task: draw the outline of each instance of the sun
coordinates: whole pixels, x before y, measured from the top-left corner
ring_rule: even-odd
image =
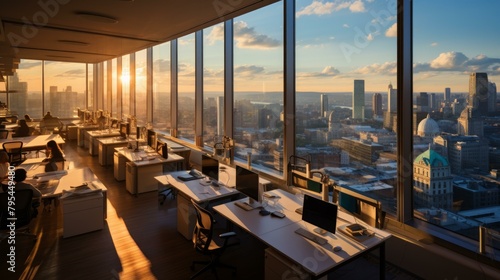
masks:
[[[126,74],[122,74],[124,75],[121,75],[120,79],[121,79],[122,84],[129,84],[130,82],[130,75]]]

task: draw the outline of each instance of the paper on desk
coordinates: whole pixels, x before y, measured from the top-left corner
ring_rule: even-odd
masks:
[[[62,194],[61,199],[64,199],[70,197],[82,196],[91,194],[99,192],[103,192],[102,191],[101,189],[93,188],[89,187],[88,184],[86,184],[74,188],[70,190],[63,190]],[[94,187],[93,183],[91,186]]]

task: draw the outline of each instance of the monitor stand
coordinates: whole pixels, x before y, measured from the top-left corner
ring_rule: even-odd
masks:
[[[327,232],[329,232],[325,230],[318,227],[319,228],[315,228],[313,231],[318,234],[321,235],[326,235]]]
[[[256,209],[254,208],[258,208],[262,206],[260,202],[256,201],[256,200],[249,197],[248,200],[249,201],[245,203],[247,204],[253,208]]]

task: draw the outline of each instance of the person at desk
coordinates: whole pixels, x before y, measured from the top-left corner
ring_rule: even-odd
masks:
[[[38,213],[38,206],[40,206],[40,202],[42,195],[42,193],[36,188],[32,185],[32,184],[24,182],[25,181],[27,176],[27,172],[24,168],[19,168],[14,170],[14,176],[13,180],[15,181],[15,190],[31,189],[33,192],[32,205],[33,211],[32,216],[36,217]]]
[[[33,119],[27,114],[24,115],[24,120],[27,122],[33,122]]]
[[[58,170],[58,168],[56,162],[61,162],[65,161],[64,154],[62,150],[59,146],[55,140],[51,140],[47,142],[46,147],[46,151],[47,157],[42,161],[47,163],[45,166],[45,172],[54,171]]]
[[[54,117],[52,116],[50,111],[47,111],[45,115],[43,116],[43,120],[53,119],[52,118]]]
[[[15,131],[14,137],[25,137],[30,135],[30,129],[25,119],[22,119],[18,121],[18,126]]]

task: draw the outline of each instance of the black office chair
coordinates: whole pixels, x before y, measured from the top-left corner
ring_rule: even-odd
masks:
[[[4,192],[0,194],[0,230],[5,231],[10,231],[8,225],[13,221],[7,219],[12,217],[12,209],[9,209],[9,207],[15,207],[15,215],[16,235],[23,235],[30,236],[36,239],[36,234],[30,233],[29,229],[30,221],[33,219],[32,206],[33,191],[29,189],[24,189],[22,190],[16,190],[14,195],[15,197],[15,206],[9,206],[9,203],[11,194]]]
[[[169,184],[170,185],[165,186],[158,190],[158,198],[160,205],[164,205],[163,204],[169,195],[170,197],[171,195],[172,199],[175,199],[177,194],[176,190],[173,186]]]
[[[7,152],[9,156],[9,160],[10,164],[16,166],[23,162],[26,158],[25,152],[24,154],[22,150],[23,144],[23,142],[21,141],[9,141],[11,142],[7,142],[3,143],[3,150]]]
[[[232,237],[236,235],[234,232],[229,232],[223,233],[218,236],[219,242],[214,241],[214,234],[213,223],[214,219],[211,213],[207,210],[200,206],[195,201],[191,200],[196,212],[197,222],[194,229],[193,236],[193,242],[195,250],[201,253],[201,254],[210,256],[210,261],[193,261],[190,269],[194,270],[196,264],[206,264],[206,266],[191,277],[190,279],[193,279],[210,269],[212,270],[218,280],[216,267],[223,267],[231,269],[233,272],[233,278],[236,274],[236,267],[221,263],[219,260],[220,257],[228,246],[235,245],[233,244],[228,244],[228,240]],[[223,245],[220,245],[221,241]]]

